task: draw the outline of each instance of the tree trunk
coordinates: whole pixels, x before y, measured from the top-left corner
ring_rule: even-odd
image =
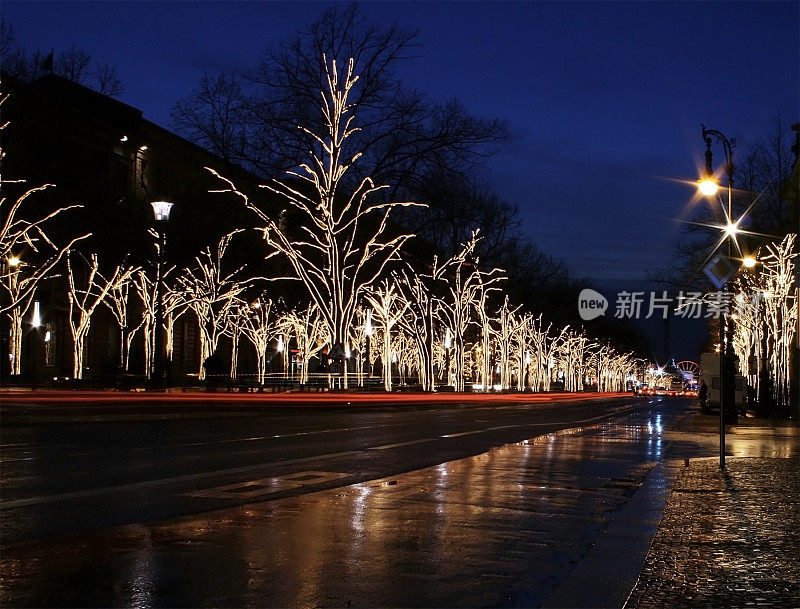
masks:
[[[84,351],[86,334],[84,331],[79,331],[74,338],[74,345],[73,354],[74,358],[73,363],[73,375],[74,379],[79,380],[83,378]]]
[[[18,306],[10,311],[10,339],[11,375],[21,375],[22,337],[22,314]]]

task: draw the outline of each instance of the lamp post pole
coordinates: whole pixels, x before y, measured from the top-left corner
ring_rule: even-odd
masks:
[[[164,201],[151,202],[156,222],[156,230],[158,234],[158,253],[156,287],[157,292],[155,318],[153,378],[154,386],[159,389],[165,388],[165,352],[163,320],[164,318],[163,303],[164,281],[163,272],[166,241],[166,228],[173,204]]]
[[[367,309],[366,313],[365,330],[366,364],[366,377],[367,381],[366,384],[369,385],[369,380],[372,375],[372,365],[370,353],[371,351],[371,336],[372,332],[371,313],[371,309]]]
[[[734,360],[733,343],[733,330],[731,321],[727,312],[723,312],[720,319],[720,409],[719,432],[720,468],[725,470],[725,424],[726,416],[730,416],[735,423],[736,417]],[[705,159],[706,179],[711,179],[714,175],[712,164],[713,157],[711,147],[713,138],[722,144],[725,156],[725,164],[724,168],[727,178],[727,209],[726,224],[730,225],[732,221],[732,200],[734,165],[733,156],[734,139],[729,139],[719,131],[706,129],[705,125],[701,125],[702,129],[702,137],[706,145]],[[732,235],[729,235],[727,246],[729,260],[732,254],[731,243]],[[727,295],[729,291],[727,283],[723,287],[723,291],[726,296],[724,302],[728,302]]]

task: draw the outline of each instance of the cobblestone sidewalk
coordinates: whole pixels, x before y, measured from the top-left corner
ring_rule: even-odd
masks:
[[[682,470],[671,495],[639,579],[626,604],[626,609],[657,607],[800,607],[800,464],[796,459],[730,458],[726,459],[727,473],[720,472],[718,459],[696,459]]]

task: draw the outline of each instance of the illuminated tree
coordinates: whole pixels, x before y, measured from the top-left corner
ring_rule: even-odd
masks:
[[[517,391],[524,391],[530,380],[529,368],[532,363],[530,337],[530,328],[533,321],[533,316],[529,313],[524,313],[517,316],[510,332],[510,344],[509,351],[515,355],[515,357],[511,364],[513,372],[516,377],[516,387]]]
[[[154,343],[154,329],[156,313],[157,291],[156,283],[148,277],[145,271],[140,269],[132,278],[132,282],[138,296],[142,309],[141,321],[135,330],[142,329],[144,348],[144,368],[146,377],[150,378],[152,372],[153,356],[155,348]],[[131,340],[133,332],[128,336]]]
[[[509,305],[509,299],[506,295],[502,306],[498,312],[496,320],[496,328],[490,330],[496,338],[500,372],[500,385],[503,390],[509,389],[511,385],[511,370],[512,364],[511,359],[513,343],[519,334],[526,319],[523,315],[518,315],[521,305],[513,308]]]
[[[374,318],[383,329],[383,346],[381,354],[381,358],[383,365],[384,387],[387,392],[392,390],[392,375],[391,364],[396,351],[392,343],[392,329],[405,314],[409,304],[402,302],[394,285],[386,282],[376,295],[368,295],[367,299],[374,311]]]
[[[240,267],[229,273],[224,272],[223,267],[224,257],[233,236],[242,230],[237,230],[224,236],[220,239],[214,252],[207,248],[196,259],[196,267],[188,269],[178,279],[178,284],[185,293],[189,295],[188,304],[197,317],[200,333],[201,355],[199,374],[199,380],[205,380],[205,369],[202,364],[216,351],[220,337],[225,333],[231,312],[238,302],[238,297],[248,286],[247,282],[238,280],[238,276],[244,267]]]
[[[372,331],[373,331],[371,319],[372,313],[371,309],[362,306],[357,308],[356,313],[356,322],[351,330],[350,339],[356,354],[356,368],[357,382],[359,386],[363,386],[365,377],[372,373],[366,370],[367,362],[372,362],[371,355],[367,352],[372,348],[371,339]]]
[[[467,245],[467,250],[462,257],[457,258],[452,265],[452,272],[447,275],[447,293],[439,302],[439,313],[445,326],[452,329],[454,345],[454,391],[463,391],[465,382],[465,350],[464,339],[467,329],[472,322],[471,314],[474,309],[478,311],[485,310],[487,297],[492,284],[503,279],[501,270],[496,268],[486,272],[479,270],[479,259],[472,259],[466,269],[468,257],[473,251],[479,239],[477,230]],[[489,365],[488,347],[481,346],[482,359],[480,368],[485,378]],[[488,346],[488,333],[486,339]]]
[[[583,376],[583,365],[584,353],[586,349],[588,341],[584,334],[574,331],[568,331],[564,336],[559,348],[560,362],[563,367],[564,377],[564,391],[576,391],[582,388]]]
[[[788,406],[790,402],[790,354],[797,325],[798,309],[795,281],[797,252],[795,248],[796,234],[788,234],[780,244],[770,244],[766,246],[768,254],[761,258],[763,266],[762,270],[764,302],[767,334],[771,337],[769,351],[770,368],[774,376],[774,388],[776,404],[780,407]]]
[[[556,370],[556,356],[562,351],[562,347],[569,334],[569,326],[564,327],[558,334],[551,334],[552,324],[548,324],[547,328],[543,328],[541,316],[531,324],[531,335],[535,363],[533,387],[538,391],[549,391],[551,383],[554,379],[554,374]]]
[[[163,300],[164,314],[165,343],[166,361],[171,362],[173,358],[174,344],[174,329],[175,323],[180,317],[190,309],[192,295],[181,289],[180,286],[174,286],[174,282],[170,278],[170,274],[175,273],[176,267],[173,267],[165,271],[163,284],[164,290]]]
[[[116,266],[107,280],[100,272],[97,254],[92,254],[86,264],[85,280],[81,282],[75,271],[69,253],[66,258],[67,264],[69,315],[69,322],[73,340],[73,378],[78,379],[83,379],[83,372],[85,340],[89,331],[92,317],[97,308],[108,296],[110,292],[129,280],[135,269]]]
[[[494,386],[493,378],[495,369],[495,361],[500,352],[495,353],[494,344],[494,338],[498,332],[492,325],[494,321],[489,311],[488,297],[492,292],[500,289],[492,285],[505,278],[499,275],[484,274],[476,268],[471,277],[475,277],[476,287],[476,298],[474,306],[477,313],[480,330],[480,355],[478,368],[481,378],[481,384],[484,391],[490,391]],[[500,273],[500,269],[493,269],[493,273]]]
[[[279,330],[288,337],[294,338],[298,352],[297,356],[301,366],[300,376],[299,380],[301,384],[307,383],[309,378],[308,368],[310,359],[322,350],[329,342],[327,326],[320,312],[314,303],[310,303],[305,309],[298,311],[294,310],[282,315],[278,322]]]
[[[103,304],[110,310],[115,319],[120,330],[119,361],[119,369],[127,372],[129,363],[129,353],[132,342],[136,332],[141,326],[141,324],[132,327],[130,323],[129,314],[129,301],[130,287],[133,282],[132,275],[139,270],[134,268],[126,281],[120,282],[115,285],[109,290],[107,299],[103,300]]]
[[[242,304],[239,309],[242,316],[241,321],[241,331],[254,347],[257,355],[257,382],[262,386],[265,381],[267,358],[267,351],[269,344],[276,336],[277,326],[274,316],[273,305],[272,301],[261,296],[252,302]]]
[[[777,406],[781,408],[788,406],[791,400],[791,351],[795,338],[798,315],[797,289],[795,276],[798,254],[796,250],[796,234],[790,233],[779,243],[772,243],[765,246],[766,253],[760,256],[761,268],[759,272],[745,274],[737,279],[736,289],[737,293],[733,301],[734,347],[744,374],[756,375],[759,399],[765,399],[769,393]],[[761,353],[759,366],[752,370],[749,366],[749,355]]]
[[[474,231],[468,240],[462,244],[458,252],[441,263],[438,256],[434,256],[429,273],[418,273],[409,264],[395,275],[395,282],[407,305],[407,314],[398,320],[402,328],[413,337],[418,351],[420,383],[424,391],[435,391],[434,356],[434,340],[436,315],[441,305],[438,293],[447,286],[445,280],[448,273],[454,272],[464,263],[474,250],[475,246],[479,239],[478,231]],[[444,367],[450,368],[449,361]],[[448,353],[452,346],[447,346]]]
[[[412,203],[367,202],[382,186],[375,186],[371,178],[365,177],[347,196],[343,191],[347,172],[360,155],[347,152],[348,140],[358,129],[352,125],[354,107],[347,101],[358,79],[352,59],[342,80],[334,60],[327,74],[328,91],[323,92],[320,108],[326,131],[323,135],[301,127],[312,143],[311,158],[300,170],[287,172],[300,183],[275,181],[264,187],[278,195],[300,212],[304,222],[300,231],[304,238],[298,238],[255,204],[229,180],[208,169],[227,185],[211,192],[236,194],[265,224],[260,228],[268,245],[288,260],[296,278],[302,282],[326,322],[332,347],[342,349],[352,324],[357,305],[370,286],[380,277],[389,261],[395,258],[399,249],[412,234],[392,234],[389,223],[390,213],[399,207],[416,205]]]
[[[54,270],[61,259],[77,241],[89,237],[88,233],[70,240],[65,246],[59,247],[50,239],[45,231],[62,212],[82,207],[78,205],[71,205],[59,208],[49,213],[28,212],[28,208],[37,194],[55,187],[52,183],[28,188],[24,179],[6,179],[0,176],[0,266],[0,285],[2,285],[4,298],[0,302],[0,311],[8,317],[10,330],[10,347],[11,375],[21,374],[22,321],[33,303],[36,291],[41,281],[54,277]],[[8,190],[20,188],[18,196],[8,196]],[[5,152],[0,146],[0,167],[5,159]],[[0,95],[0,106],[8,99],[8,95]],[[0,132],[6,128],[9,123],[1,123]]]

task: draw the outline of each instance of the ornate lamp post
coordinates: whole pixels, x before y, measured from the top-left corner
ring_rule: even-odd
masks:
[[[163,279],[164,254],[166,242],[166,227],[169,221],[171,210],[174,204],[166,201],[156,201],[151,203],[156,223],[156,230],[158,234],[158,254],[156,286],[157,292],[155,328],[153,384],[157,388],[165,388],[165,348],[163,330],[163,318],[164,314],[163,301],[163,294],[164,290]]]
[[[733,329],[731,321],[727,313],[723,313],[720,319],[720,421],[719,426],[720,448],[720,468],[725,469],[725,420],[727,416],[736,421],[735,389],[735,358],[733,350]],[[711,145],[714,140],[722,144],[725,156],[724,170],[727,177],[727,212],[725,216],[725,224],[722,228],[727,243],[729,260],[732,254],[731,241],[738,231],[738,222],[733,221],[732,199],[734,167],[733,160],[733,149],[735,145],[735,139],[729,139],[719,131],[706,129],[705,125],[701,125],[703,139],[706,145],[705,160],[705,179],[701,182],[699,187],[702,194],[710,197],[718,193],[712,165],[713,157]],[[727,282],[723,287],[723,292],[728,292]]]

